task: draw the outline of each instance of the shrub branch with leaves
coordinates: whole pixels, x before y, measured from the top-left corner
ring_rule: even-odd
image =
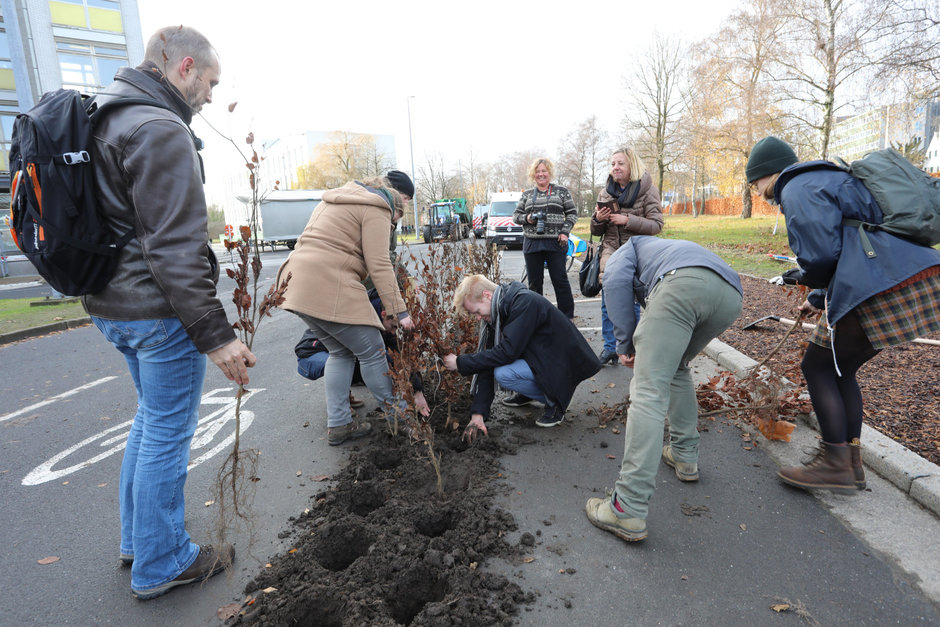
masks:
[[[426,444],[431,463],[437,475],[439,493],[443,495],[439,456],[434,447],[434,427],[438,426],[446,431],[455,431],[460,423],[456,412],[470,404],[470,380],[444,368],[439,356],[449,353],[463,353],[476,351],[479,328],[476,321],[467,316],[458,316],[452,305],[455,288],[466,274],[483,274],[495,282],[499,282],[499,252],[494,248],[459,242],[445,242],[429,247],[425,256],[421,259],[409,250],[404,255],[417,270],[415,277],[408,277],[404,295],[407,308],[414,324],[414,329],[406,334],[399,331],[398,351],[393,352],[394,368],[389,372],[395,387],[408,403],[408,411],[397,417],[409,427],[412,439]],[[431,412],[427,421],[415,410],[410,378],[414,372],[423,373],[425,393]]]
[[[236,307],[237,319],[233,326],[239,337],[251,350],[259,325],[264,318],[272,316],[272,310],[282,303],[291,275],[289,274],[278,283],[273,284],[259,301],[259,279],[262,266],[258,233],[258,215],[263,197],[260,172],[263,159],[255,150],[253,133],[249,133],[245,140],[250,152],[247,156],[235,141],[212,127],[215,132],[231,143],[242,157],[249,172],[248,182],[251,192],[249,225],[239,226],[238,238],[225,243],[231,265],[225,272],[236,284],[232,299]],[[222,544],[236,525],[242,523],[246,525],[252,538],[251,503],[253,499],[259,451],[241,447],[241,405],[246,389],[241,383],[236,393],[235,418],[235,439],[231,450],[218,471],[215,489],[215,502],[218,509],[216,532],[217,541]],[[235,110],[236,102],[228,106],[229,113]],[[279,182],[275,181],[274,190]]]

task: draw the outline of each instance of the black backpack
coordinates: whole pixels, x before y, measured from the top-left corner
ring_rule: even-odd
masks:
[[[11,188],[11,231],[16,244],[50,286],[65,295],[74,296],[99,292],[106,286],[114,274],[120,251],[135,235],[133,228],[116,239],[98,212],[95,194],[94,164],[91,159],[94,124],[107,112],[126,105],[139,104],[170,110],[156,101],[140,98],[115,98],[98,106],[93,98],[67,88],[45,93],[36,106],[16,118],[9,157]]]

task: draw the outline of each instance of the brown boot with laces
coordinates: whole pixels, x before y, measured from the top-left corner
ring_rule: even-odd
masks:
[[[856,480],[851,463],[850,446],[846,443],[834,443],[822,442],[822,448],[809,463],[802,465],[782,468],[777,474],[787,484],[805,489],[825,489],[836,493],[851,494],[856,493]]]

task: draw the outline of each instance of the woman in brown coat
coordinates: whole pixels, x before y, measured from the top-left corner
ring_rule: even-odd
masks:
[[[278,281],[290,271],[291,276],[282,308],[297,314],[328,349],[330,354],[325,371],[329,445],[337,445],[348,439],[361,437],[370,431],[370,423],[353,420],[349,402],[349,390],[357,358],[364,382],[382,406],[396,406],[381,331],[397,324],[408,330],[413,326],[399,289],[389,254],[389,237],[393,216],[402,206],[401,196],[386,178],[364,182],[352,181],[340,188],[326,191],[292,252],[279,270]],[[380,320],[368,297],[362,282],[367,276],[371,277],[389,320]]]
[[[633,147],[622,147],[614,152],[611,158],[611,171],[604,190],[598,195],[597,206],[590,225],[591,234],[601,236],[601,277],[609,256],[633,235],[656,235],[662,230],[663,222],[659,190],[653,185],[651,177]],[[603,365],[617,362],[616,345],[612,324],[607,314],[605,299],[602,292],[601,301],[603,348],[598,357]]]

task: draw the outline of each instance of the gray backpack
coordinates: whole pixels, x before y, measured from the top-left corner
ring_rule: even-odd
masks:
[[[843,219],[843,225],[858,228],[862,245],[868,257],[873,258],[877,256],[865,231],[882,230],[927,246],[940,245],[940,179],[932,177],[916,167],[896,150],[890,148],[872,152],[864,157],[849,164],[842,161],[844,169],[860,180],[870,192],[882,211],[884,220],[882,224],[874,224],[852,219]]]

